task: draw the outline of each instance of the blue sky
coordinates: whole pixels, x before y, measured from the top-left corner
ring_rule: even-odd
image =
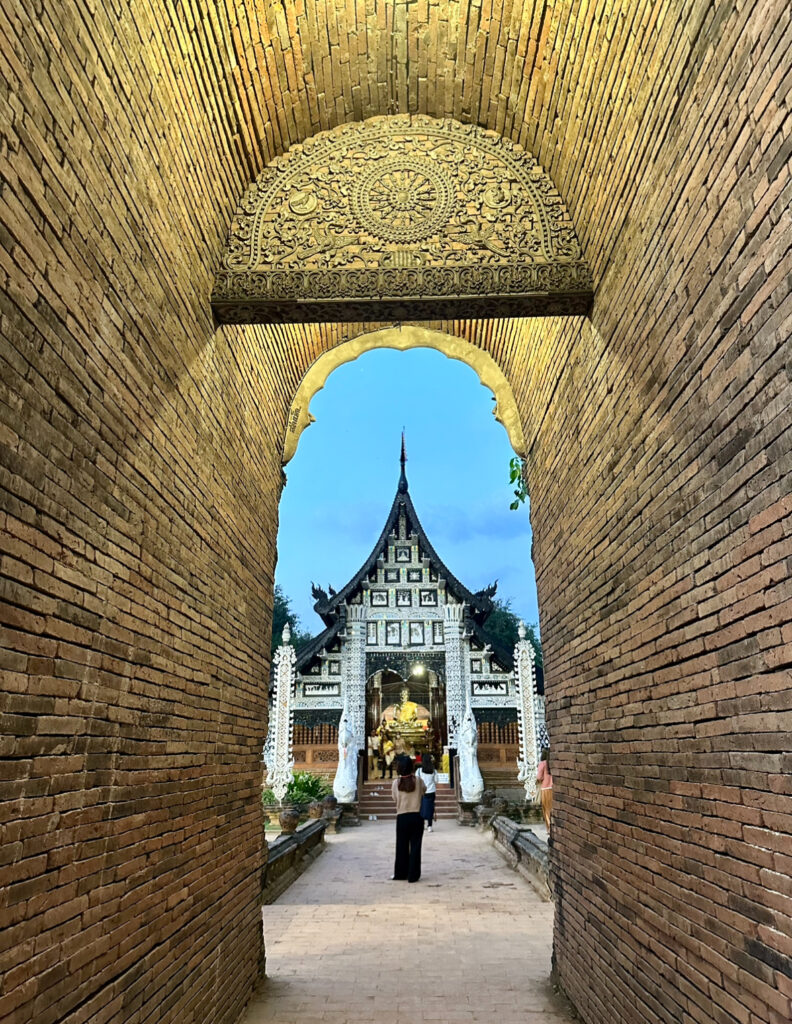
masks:
[[[365,561],[379,536],[395,494],[399,475],[399,455],[402,426],[406,430],[407,472],[411,496],[429,538],[449,569],[473,592],[499,579],[498,596],[512,599],[512,608],[529,623],[538,622],[534,572],[530,557],[531,535],[527,505],[511,512],[512,489],[508,482],[509,460],[514,456],[504,428],[492,417],[493,398],[472,369],[430,348],[406,351],[374,350],[335,370],[310,405],[316,422],[304,431],[295,456],[286,467],[287,483],[280,504],[279,556],[276,576],[306,629],[316,633],[323,625],[313,610],[311,580],[340,589]]]

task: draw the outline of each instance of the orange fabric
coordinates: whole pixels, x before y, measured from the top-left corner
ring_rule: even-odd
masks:
[[[541,807],[545,823],[548,830],[550,829],[551,817],[553,798],[553,793],[552,788],[541,789],[540,799],[541,797]]]

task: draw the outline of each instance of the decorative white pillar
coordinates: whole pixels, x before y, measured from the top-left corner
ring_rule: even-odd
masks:
[[[518,629],[519,639],[514,652],[514,675],[518,714],[519,738],[518,778],[524,785],[527,801],[532,802],[536,796],[536,775],[538,763],[538,733],[536,711],[536,689],[535,654],[533,646],[526,638],[526,629],[524,623],[520,621]]]
[[[465,655],[464,630],[464,604],[445,603],[444,608],[444,624],[446,675],[446,712],[449,748],[458,748],[458,735],[462,725],[468,703],[468,676]]]
[[[293,768],[294,762],[292,754],[293,722],[293,701],[294,697],[296,652],[290,642],[291,636],[290,628],[287,622],[283,630],[282,641],[274,656],[275,676],[272,715],[265,752],[268,771],[268,783],[279,802],[283,800],[288,786],[293,778]]]
[[[534,699],[534,706],[536,725],[537,750],[540,754],[542,749],[550,746],[549,736],[546,725],[545,708],[545,697],[536,693]]]
[[[484,789],[483,779],[477,761],[477,724],[471,708],[468,703],[458,736],[459,747],[460,800],[464,803],[478,803],[481,799]]]
[[[347,611],[343,687],[343,705],[347,715],[348,726],[354,738],[355,751],[366,749],[365,722],[366,658],[366,610],[364,605],[347,605]]]
[[[340,804],[351,804],[355,802],[357,787],[357,747],[347,712],[346,707],[340,717],[338,732],[338,742],[339,760],[333,786],[334,795]]]

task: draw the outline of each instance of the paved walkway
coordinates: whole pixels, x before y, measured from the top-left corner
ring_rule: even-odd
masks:
[[[244,1018],[244,1024],[445,1024],[563,1024],[573,1019],[560,997],[554,994],[549,980],[553,905],[543,902],[520,876],[510,870],[482,833],[441,821],[432,836],[424,836],[422,880],[416,884],[391,881],[395,826],[393,822],[368,823],[328,839],[328,848],[278,901],[263,910],[268,977]]]

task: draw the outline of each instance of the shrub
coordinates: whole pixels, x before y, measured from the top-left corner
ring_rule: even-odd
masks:
[[[286,799],[293,802],[306,803],[321,799],[332,792],[332,788],[325,779],[308,771],[296,772],[287,790]]]
[[[332,788],[323,778],[308,771],[296,772],[286,791],[283,803],[309,803],[315,800],[320,800],[325,796],[332,793]],[[267,805],[279,803],[271,789],[264,789],[262,793],[262,803]]]

